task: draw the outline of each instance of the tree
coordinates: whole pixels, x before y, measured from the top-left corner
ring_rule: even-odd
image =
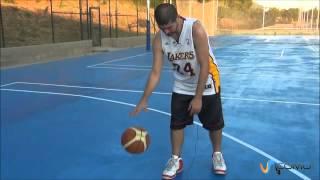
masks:
[[[279,9],[276,8],[273,8],[269,9],[266,13],[265,18],[266,16],[265,21],[265,25],[269,26],[270,25],[274,25],[276,21],[276,18],[280,16],[280,12]]]
[[[253,4],[252,0],[223,0],[223,3],[232,9],[244,10],[248,10],[252,5]]]
[[[295,21],[297,21],[299,16],[299,9],[297,8],[291,8],[287,10],[289,11],[288,12],[290,17],[290,22]]]

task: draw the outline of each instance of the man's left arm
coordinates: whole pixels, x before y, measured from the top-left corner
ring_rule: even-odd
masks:
[[[200,66],[200,72],[195,96],[194,97],[190,104],[189,108],[190,114],[198,113],[201,111],[202,103],[202,99],[203,93],[208,76],[209,70],[209,49],[207,33],[205,31],[202,25],[198,21],[194,23],[192,31],[193,31],[192,35],[193,35],[194,46],[195,48],[197,60]]]

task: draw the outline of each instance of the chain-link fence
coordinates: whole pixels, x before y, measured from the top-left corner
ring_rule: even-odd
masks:
[[[63,42],[93,39],[95,45],[101,44],[101,38],[113,38],[146,35],[147,4],[145,0],[0,0],[0,27],[1,47],[10,47],[50,43]],[[150,0],[151,9],[150,16],[151,33],[155,33],[157,28],[154,18],[154,7],[163,2],[169,2],[175,4],[180,15],[187,17],[193,17],[199,19],[206,29],[209,35],[228,34],[319,34],[319,5],[318,0],[309,0],[304,2],[293,0],[286,0],[286,4],[290,5],[285,8],[281,8],[276,6],[270,6],[273,1],[263,0],[265,4],[257,3],[262,0],[154,0]]]
[[[268,0],[259,0],[255,1],[245,0],[247,1],[236,0],[232,1],[228,0],[219,0],[218,3],[219,3],[217,13],[217,34],[264,34],[275,35],[279,34],[284,35],[297,35],[302,34],[307,35],[318,34],[319,30],[319,1],[317,0],[300,1],[294,0],[286,0],[285,2],[276,4],[276,1]]]
[[[47,43],[66,42],[100,38],[99,42],[102,38],[138,36],[146,34],[146,25],[147,9],[146,0],[0,0],[0,27],[1,47],[11,47],[42,44]],[[151,33],[155,33],[156,28],[153,16],[153,7],[162,2],[169,2],[166,0],[151,0]]]
[[[249,0],[175,0],[179,13],[184,16],[196,18],[202,22],[209,35],[226,34],[269,34],[274,35],[278,34],[285,35],[296,35],[300,34],[309,35],[319,34],[319,0],[313,0],[300,1],[294,0],[287,0],[281,3],[279,0],[277,5],[274,0],[255,0],[257,1]]]

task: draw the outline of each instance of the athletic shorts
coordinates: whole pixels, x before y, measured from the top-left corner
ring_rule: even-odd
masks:
[[[224,126],[224,122],[222,110],[221,100],[220,93],[217,94],[202,96],[202,108],[198,115],[199,119],[202,124],[203,128],[210,130],[221,130]],[[171,102],[171,118],[170,129],[182,129],[189,125],[193,124],[193,116],[190,116],[190,112],[188,110],[189,105],[194,96],[192,95],[186,95],[175,93],[173,91]]]

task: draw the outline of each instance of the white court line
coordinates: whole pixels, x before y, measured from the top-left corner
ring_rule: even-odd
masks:
[[[316,49],[312,46],[308,46],[312,51],[316,52],[318,50]]]
[[[15,82],[10,84],[23,84],[36,85],[45,86],[62,87],[71,88],[88,89],[103,90],[107,91],[124,92],[139,93],[143,93],[143,91],[141,90],[136,90],[118,89],[102,88],[89,86],[85,86],[65,85],[57,84],[43,83],[23,82]],[[313,106],[320,106],[320,104],[312,103],[297,102],[289,101],[270,100],[260,99],[246,98],[230,97],[226,97],[222,96],[221,98],[223,99],[236,100],[244,101],[263,102],[271,103],[290,104],[306,105]],[[153,92],[153,94],[167,95],[171,95],[173,93],[165,92]]]
[[[0,89],[0,90],[5,91],[22,92],[31,93],[44,94],[57,95],[66,96],[79,97],[96,100],[101,101],[109,102],[128,106],[134,107],[137,105],[124,102],[108,99],[89,96],[77,94],[61,93],[50,92],[46,91],[32,91],[26,90],[8,89]],[[272,160],[277,163],[283,163],[283,162],[274,157],[258,148],[243,141],[227,133],[223,132],[223,136],[224,136],[232,140],[237,143],[246,147],[263,156],[267,158]],[[288,169],[288,170],[302,179],[309,180],[310,180],[310,178],[298,171],[294,169]],[[159,110],[152,108],[148,108],[148,110],[160,113],[168,116],[172,116],[171,115],[170,113]],[[199,122],[195,122],[196,125],[201,126],[202,126]]]
[[[97,66],[93,67],[87,67],[89,68],[102,69],[106,69],[121,70],[127,70],[142,71],[151,71],[151,69],[143,68],[128,68],[130,67],[126,68],[124,67],[122,68],[116,67],[100,66]],[[172,69],[165,69],[165,68],[161,71],[172,71]]]
[[[314,46],[312,44],[309,43],[309,40],[307,38],[303,36],[303,38],[309,44],[308,47],[310,49],[315,52],[318,51],[316,48],[314,48]],[[318,37],[318,41],[319,41],[319,37]],[[318,48],[318,49],[320,49]],[[319,47],[319,46],[318,46]]]
[[[283,57],[285,49],[282,49],[282,51],[280,57]]]
[[[3,87],[11,85],[18,83],[19,82],[14,82],[6,84],[0,86],[1,87]]]
[[[112,64],[108,65],[104,65],[100,67],[127,67],[131,68],[129,67],[140,68],[147,68],[151,69],[152,67],[153,66],[138,65],[128,65],[130,64],[125,65],[121,64],[122,65],[118,64]],[[163,66],[162,68],[168,69],[172,69],[174,67],[170,66]]]
[[[140,68],[129,68],[131,67],[125,68],[121,68],[105,66],[96,66],[92,67],[88,67],[88,68],[97,69],[105,69],[122,70],[128,70],[145,71],[149,71],[152,69]],[[243,76],[248,76],[250,74],[252,75],[252,73],[237,73],[232,72],[230,73],[219,73],[222,75],[226,75]],[[304,80],[306,79],[315,80],[319,80],[319,78],[309,77],[303,77],[297,76],[295,77],[289,77],[292,79],[300,79]],[[268,74],[263,75],[255,74],[254,77],[274,77],[278,78],[282,76],[276,75],[266,75]],[[172,72],[172,69],[165,69],[164,67],[163,71],[168,72]],[[218,67],[222,69],[224,67]],[[231,67],[225,67],[228,68],[233,68]],[[286,77],[288,78],[287,75]]]
[[[152,66],[136,65],[129,65],[131,64],[124,65],[126,64],[119,65],[113,64],[107,65],[109,64],[105,65],[93,67],[91,68],[114,68],[121,67],[132,68],[134,71],[134,68],[140,69],[143,68],[147,69],[152,69]],[[218,69],[231,69],[235,68],[239,69],[248,68],[254,69],[259,68],[273,68],[277,66],[277,65],[269,65],[245,66],[234,65],[230,65],[228,66],[218,66]],[[298,63],[282,63],[278,65],[300,65],[299,66],[305,63],[306,62],[302,62]],[[173,67],[171,66],[164,66],[161,68],[168,69],[173,69]]]
[[[150,53],[142,53],[137,55],[125,57],[114,59],[100,63],[88,66],[87,66],[88,68],[93,67],[99,65],[107,64],[112,62],[116,62],[125,60],[136,57],[143,56],[148,54],[152,54]]]
[[[308,105],[311,106],[320,106],[320,104],[315,103],[311,103],[295,102],[286,101],[274,100],[267,100],[259,99],[245,98],[229,97],[221,97],[224,99],[236,100],[247,101],[263,102],[274,103],[290,104]]]
[[[107,65],[109,64],[105,65],[104,64],[102,65],[97,66],[93,67],[90,68],[114,68],[121,67],[118,69],[125,68],[130,68],[135,69],[133,68],[142,69],[152,69],[152,66],[136,65],[119,65],[111,64]],[[171,66],[162,66],[163,69],[173,69],[173,67]]]
[[[25,82],[13,82],[16,84],[26,84],[33,85],[48,86],[61,87],[72,88],[87,89],[102,90],[109,91],[124,92],[139,93],[143,93],[143,91],[141,90],[134,90],[118,89],[106,88],[102,88],[90,86],[83,86],[67,85],[57,84],[43,83]],[[171,93],[163,92],[153,92],[153,94],[171,95]]]

